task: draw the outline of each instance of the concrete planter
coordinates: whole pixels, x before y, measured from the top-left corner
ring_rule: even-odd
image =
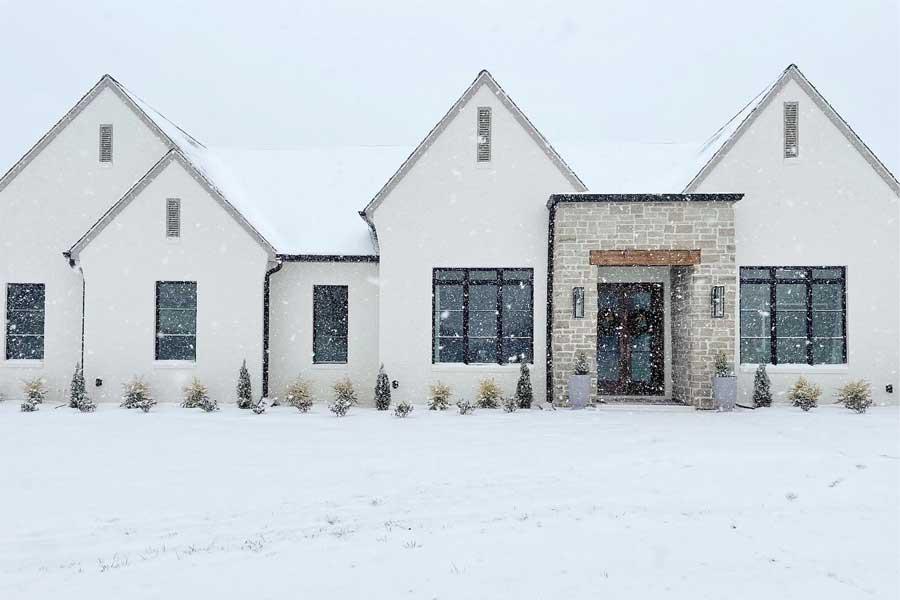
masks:
[[[570,408],[581,409],[588,405],[590,401],[591,391],[591,375],[571,375],[568,381],[568,395]]]
[[[735,376],[717,376],[713,378],[713,393],[716,409],[724,411],[730,411],[734,409],[736,403],[737,389],[737,382]]]

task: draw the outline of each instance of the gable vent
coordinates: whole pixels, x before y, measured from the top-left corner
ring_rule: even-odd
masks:
[[[179,238],[180,236],[181,225],[180,210],[180,199],[167,199],[166,210],[166,236],[169,238]]]
[[[491,159],[491,107],[478,107],[477,135],[477,162],[489,162]]]
[[[113,126],[110,124],[100,125],[99,138],[99,159],[101,163],[111,163],[113,155]]]
[[[786,102],[784,105],[784,158],[795,158],[799,156],[798,121],[799,117],[799,106],[797,102]]]

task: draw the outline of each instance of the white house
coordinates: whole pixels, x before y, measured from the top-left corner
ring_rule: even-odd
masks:
[[[246,360],[256,395],[278,396],[299,373],[311,381],[320,400],[328,399],[333,382],[349,376],[366,403],[381,363],[394,381],[394,397],[422,403],[437,380],[451,385],[457,398],[471,397],[481,379],[491,377],[512,394],[522,359],[531,363],[536,396],[563,403],[577,352],[588,354],[596,400],[681,403],[709,407],[714,358],[723,351],[736,367],[741,402],[748,402],[756,365],[766,363],[777,393],[783,393],[801,374],[822,385],[827,396],[849,379],[871,381],[876,401],[896,402],[900,356],[900,184],[793,64],[701,147],[672,146],[673,156],[653,157],[654,149],[596,146],[567,153],[564,160],[488,73],[483,70],[418,147],[314,148],[270,152],[207,148],[106,75],[0,180],[0,280],[4,334],[0,343],[0,395],[17,398],[22,380],[43,376],[55,401],[64,399],[75,363],[83,362],[92,397],[117,402],[124,382],[142,375],[161,401],[179,401],[182,388],[196,376],[221,402],[233,401],[238,368]]]

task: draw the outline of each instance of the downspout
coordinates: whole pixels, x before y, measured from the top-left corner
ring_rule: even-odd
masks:
[[[270,336],[269,332],[270,328],[270,276],[283,268],[283,262],[278,258],[275,266],[266,272],[264,280],[263,332],[263,361],[262,384],[262,397],[268,397],[269,379],[269,340]]]
[[[81,327],[81,339],[80,360],[81,368],[84,369],[85,339],[85,321],[86,293],[85,288],[86,284],[83,270],[81,267],[71,255],[71,251],[64,251],[63,255],[67,260],[69,267],[76,271],[76,264],[77,266],[77,271],[80,273],[82,281],[82,304]]]
[[[549,207],[548,238],[547,281],[546,287],[547,293],[546,336],[546,402],[553,405],[553,342],[552,338],[553,330],[553,282],[554,260],[555,220],[557,202],[551,199]]]

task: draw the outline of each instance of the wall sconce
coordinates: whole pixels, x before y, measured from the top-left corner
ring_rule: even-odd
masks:
[[[573,318],[579,319],[584,318],[585,312],[585,308],[584,304],[585,298],[584,287],[574,287],[572,294]]]
[[[725,318],[725,286],[713,286],[711,292],[711,314],[712,318]]]

